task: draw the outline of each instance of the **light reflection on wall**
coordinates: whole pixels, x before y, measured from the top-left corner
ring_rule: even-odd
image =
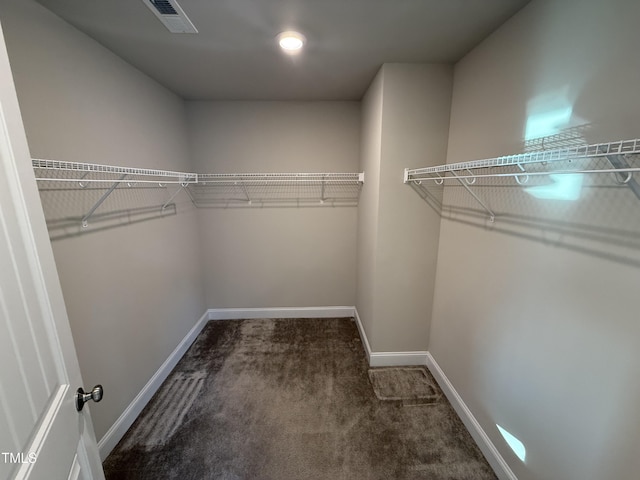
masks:
[[[524,142],[543,137],[553,136],[570,127],[584,123],[581,119],[574,115],[573,108],[575,98],[570,87],[567,85],[539,95],[538,95],[527,102],[526,110],[527,118],[524,130]]]
[[[526,459],[526,449],[523,443],[509,432],[499,425],[497,423],[496,425],[499,431],[507,443],[519,459],[524,463]]]
[[[537,147],[542,146],[542,150],[569,147],[584,143],[580,127],[587,125],[581,119],[574,115],[572,102],[569,94],[570,90],[567,85],[554,91],[540,95],[530,100],[527,104],[527,118],[524,135],[525,145],[535,142],[539,139],[543,140]],[[576,173],[568,173],[566,174],[550,174],[546,184],[533,186],[523,189],[537,199],[568,201],[576,201],[580,198],[583,185],[583,175]],[[561,137],[568,144],[562,145],[557,141]],[[555,140],[553,142],[544,142],[546,138]],[[554,143],[552,147],[547,144]]]
[[[533,139],[557,134],[568,125],[571,120],[573,111],[572,106],[567,106],[550,111],[534,114],[529,114],[525,129],[525,141]]]
[[[541,185],[523,189],[531,195],[537,198],[542,199],[570,201],[575,201],[580,198],[583,181],[583,174],[550,174],[549,176],[551,183],[547,185]]]

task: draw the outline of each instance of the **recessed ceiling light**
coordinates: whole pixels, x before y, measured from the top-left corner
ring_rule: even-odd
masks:
[[[280,33],[277,37],[278,42],[280,46],[286,53],[291,54],[299,53],[306,42],[306,38],[300,33],[295,31],[287,31]]]

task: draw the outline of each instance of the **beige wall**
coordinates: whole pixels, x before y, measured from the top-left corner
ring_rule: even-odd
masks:
[[[444,65],[384,64],[384,76],[378,240],[376,276],[376,321],[371,342],[374,351],[425,351],[428,344],[437,256],[440,220],[438,214],[425,203],[403,180],[404,169],[441,164],[446,156],[452,85],[452,66]]]
[[[584,237],[573,242],[568,234],[558,234],[546,220],[557,218],[564,227],[596,218],[616,222],[634,238],[639,238],[638,200],[627,189],[585,189],[578,203],[535,199],[519,188],[484,189],[478,191],[500,213],[502,208],[542,220],[514,230],[503,215],[490,228],[446,220],[442,221],[434,308],[429,350],[520,480],[547,479],[632,479],[640,469],[637,446],[640,442],[640,387],[639,324],[636,297],[640,276],[637,246],[621,250],[616,244],[590,245]],[[583,140],[588,143],[637,137],[640,125],[640,97],[636,91],[640,78],[639,35],[635,20],[640,14],[640,3],[624,0],[601,2],[596,0],[556,2],[535,0],[456,65],[448,158],[448,163],[519,152],[532,119],[548,113],[547,127],[562,129],[589,123]],[[496,423],[515,435],[528,449],[524,464],[515,456],[497,431]],[[610,234],[609,224],[601,223],[599,235]]]
[[[385,64],[367,93],[363,105],[363,145],[361,161],[367,175],[370,168],[374,173],[373,178],[377,180],[377,191],[363,192],[363,201],[360,206],[358,311],[373,352],[426,351],[428,342],[439,234],[439,218],[409,186],[402,184],[404,168],[441,164],[446,154],[452,82],[452,67],[443,65]]]
[[[104,400],[91,408],[98,440],[108,430],[205,310],[199,261],[196,254],[198,243],[195,211],[188,207],[188,196],[178,197],[178,215],[148,221],[55,241],[54,252],[86,388],[101,382],[106,390]],[[1,17],[21,108],[32,156],[39,158],[182,170],[189,170],[184,104],[181,100],[33,1],[12,2],[3,0],[0,4]],[[83,209],[91,205],[81,205],[61,198],[55,211]],[[45,204],[45,212],[53,206]]]
[[[355,305],[356,228],[357,209],[353,207],[286,207],[242,208],[203,208],[198,211],[207,305],[212,308],[233,308]],[[190,138],[195,170],[204,173],[279,172],[358,172],[359,128],[359,102],[187,102]]]
[[[384,69],[380,69],[367,91],[361,103],[360,170],[365,172],[366,181],[362,188],[358,212],[357,245],[357,282],[356,307],[365,332],[368,338],[373,335],[376,270],[376,258],[378,230],[382,126]]]

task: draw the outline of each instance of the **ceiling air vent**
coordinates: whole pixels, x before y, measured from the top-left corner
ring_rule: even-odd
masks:
[[[197,29],[186,15],[176,0],[142,0],[147,6],[158,18],[166,27],[171,33],[198,33]]]

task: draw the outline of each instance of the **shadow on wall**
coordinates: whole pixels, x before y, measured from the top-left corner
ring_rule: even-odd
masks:
[[[122,183],[109,193],[110,184],[93,184],[88,186],[72,185],[50,181],[39,181],[39,190],[51,242],[110,229],[128,226],[177,214],[177,203],[167,203],[172,193],[166,186],[151,186]]]
[[[477,227],[591,255],[640,268],[640,188],[632,173],[573,173],[534,175],[548,171],[548,164],[526,164],[526,171],[518,171],[516,166],[511,169],[522,176],[474,178],[472,183],[461,180],[440,185],[432,181],[410,184],[420,197],[443,218]],[[619,162],[625,162],[625,167],[640,168],[640,155],[617,156],[567,160],[554,163],[554,169],[566,171],[614,169],[620,167]],[[553,135],[525,142],[525,152],[566,148],[587,144],[583,139],[587,126],[582,126]],[[494,221],[472,194],[476,195],[495,215]],[[495,173],[491,168],[474,170],[475,175]]]
[[[160,207],[149,207],[133,208],[125,210],[110,211],[92,216],[92,223],[87,227],[83,227],[82,218],[78,217],[68,217],[51,220],[47,220],[47,227],[49,232],[50,240],[53,241],[80,236],[85,234],[98,232],[114,228],[121,227],[178,214],[176,204],[169,204],[163,209]]]
[[[362,181],[359,174],[338,173],[334,174],[273,174],[269,177],[262,174],[224,175],[220,178],[203,175],[203,180],[198,182],[194,174],[183,174],[176,172],[132,170],[122,174],[121,167],[65,163],[59,169],[38,164],[38,186],[51,240],[57,240],[177,214],[178,207],[173,200],[182,199],[190,206],[211,208],[324,207],[357,207]]]

